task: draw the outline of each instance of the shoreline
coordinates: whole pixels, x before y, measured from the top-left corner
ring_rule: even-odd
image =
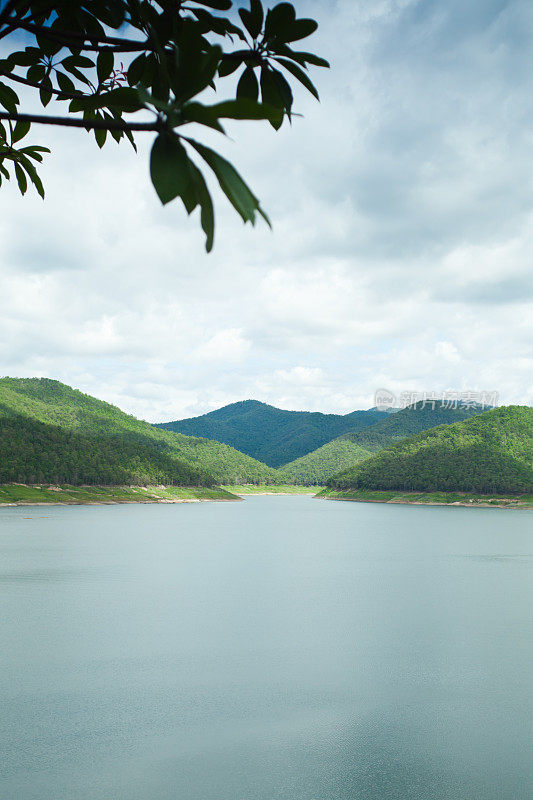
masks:
[[[353,502],[386,504],[393,505],[404,505],[435,506],[474,508],[499,508],[507,510],[533,510],[533,495],[518,495],[514,497],[506,497],[502,495],[480,495],[456,492],[402,492],[372,490],[337,491],[331,490],[325,490],[316,495],[316,499],[320,499]]]
[[[44,501],[26,501],[0,502],[0,508],[17,507],[39,507],[62,506],[90,505],[94,506],[105,505],[121,505],[162,504],[185,504],[209,502],[238,502],[243,499],[239,496],[235,496],[235,498],[210,498],[198,499],[194,498],[188,499],[164,500],[86,500]]]
[[[233,486],[227,485],[222,486],[223,489],[233,494],[243,497],[254,495],[262,495],[266,496],[270,495],[291,496],[313,496],[324,488],[320,486],[313,487],[298,485],[278,484],[280,485],[260,484],[238,484]]]
[[[0,486],[0,507],[36,506],[93,505],[149,504],[168,504],[214,502],[241,502],[241,497],[220,488],[159,486],[114,486],[88,486],[4,484]]]

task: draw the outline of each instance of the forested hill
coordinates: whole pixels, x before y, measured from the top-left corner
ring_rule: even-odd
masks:
[[[354,442],[345,437],[338,437],[319,448],[284,466],[279,469],[283,482],[311,486],[323,486],[331,476],[354,465],[360,461],[371,456],[372,454]]]
[[[277,477],[274,470],[224,444],[156,429],[151,425],[125,413],[115,407],[54,380],[1,378],[0,383],[0,482],[95,484],[115,485],[124,484],[138,484],[211,485],[215,483],[274,483]]]
[[[468,419],[477,414],[482,413],[483,409],[480,405],[471,406],[459,405],[455,408],[449,407],[440,402],[436,402],[434,406],[419,402],[388,416],[362,431],[355,431],[345,434],[343,438],[346,438],[371,452],[376,452],[390,445],[407,437],[442,424],[451,424]]]
[[[389,416],[386,412],[376,410],[356,411],[345,415],[325,414],[317,412],[286,411],[252,399],[229,405],[201,416],[174,422],[161,423],[157,427],[185,434],[204,437],[228,444],[273,467],[288,463],[312,451],[347,431],[359,431]]]
[[[336,489],[394,489],[410,491],[454,491],[519,494],[533,492],[533,409],[521,406],[507,406],[487,411],[466,421],[437,427],[394,444],[348,470],[332,477],[328,482],[328,487]]]
[[[444,423],[449,424],[463,420],[481,411],[480,407],[468,409],[462,406],[456,409],[443,408],[441,403],[436,404],[434,409],[430,406],[423,407],[421,402],[388,416],[361,431],[345,434],[332,440],[318,449],[288,464],[281,468],[283,480],[310,485],[323,485],[333,475],[354,465],[374,452],[408,436]]]

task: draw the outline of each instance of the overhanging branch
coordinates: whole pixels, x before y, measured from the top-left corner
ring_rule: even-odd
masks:
[[[69,42],[78,44],[79,49],[100,51],[109,49],[118,52],[134,52],[148,50],[153,50],[154,46],[149,41],[139,41],[107,36],[94,36],[90,34],[79,34],[72,31],[54,30],[48,27],[36,25],[22,21],[19,26],[25,30],[37,36],[41,36],[55,42],[61,43],[65,46],[69,46]],[[92,44],[85,44],[86,40]]]
[[[71,92],[59,90],[52,88],[46,88],[45,91],[51,94],[58,96],[59,98],[74,99],[82,98],[87,96],[80,92]],[[1,76],[8,80],[12,80],[39,90],[42,88],[39,84],[33,82],[21,76],[15,75],[12,73],[0,73]]]
[[[39,124],[43,124],[78,128],[82,128],[90,130],[118,130],[127,132],[148,131],[159,131],[163,129],[164,125],[161,121],[157,120],[153,122],[128,122],[121,120],[87,120],[80,118],[72,118],[29,114],[21,113],[13,114],[6,112],[0,111],[0,120],[22,121]]]

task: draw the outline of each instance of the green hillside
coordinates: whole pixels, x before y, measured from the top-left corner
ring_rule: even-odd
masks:
[[[487,411],[468,420],[450,425],[442,425],[392,445],[352,468],[333,477],[327,483],[329,488],[338,490],[361,489],[420,491],[459,491],[492,494],[504,492],[511,494],[531,493],[533,489],[533,409],[520,406],[508,406]]]
[[[388,416],[362,431],[353,431],[342,436],[371,452],[376,452],[396,442],[423,431],[444,424],[451,424],[465,420],[483,411],[481,406],[468,407],[460,405],[456,408],[447,408],[440,402],[435,403],[435,407],[419,402]]]
[[[359,431],[388,416],[387,412],[372,409],[367,411],[356,411],[346,415],[325,414],[317,412],[287,411],[253,400],[249,400],[229,405],[201,416],[174,422],[160,423],[157,427],[189,435],[200,436],[225,443],[273,467],[288,463],[316,449],[331,440],[348,431]]]
[[[389,415],[361,431],[351,432],[336,438],[314,451],[282,467],[281,471],[283,480],[311,485],[323,484],[335,474],[354,465],[371,454],[413,434],[443,424],[449,424],[466,419],[480,412],[480,408],[467,409],[462,407],[455,409],[443,408],[441,403],[436,404],[434,409],[430,406],[423,408],[421,402],[405,409]]]
[[[122,485],[162,484],[208,486],[217,483],[274,483],[278,480],[275,471],[226,445],[156,429],[151,425],[126,414],[116,407],[51,379],[25,379],[3,378],[0,382],[0,482],[93,484]]]
[[[317,486],[324,485],[331,476],[342,470],[352,466],[361,460],[370,457],[371,453],[345,437],[339,437],[308,454],[280,468],[281,479],[296,484]]]

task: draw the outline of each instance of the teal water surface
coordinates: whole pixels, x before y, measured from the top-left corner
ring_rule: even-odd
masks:
[[[531,800],[533,794],[533,529],[531,512],[348,503],[280,496],[248,498],[242,503],[0,508],[0,800]]]

